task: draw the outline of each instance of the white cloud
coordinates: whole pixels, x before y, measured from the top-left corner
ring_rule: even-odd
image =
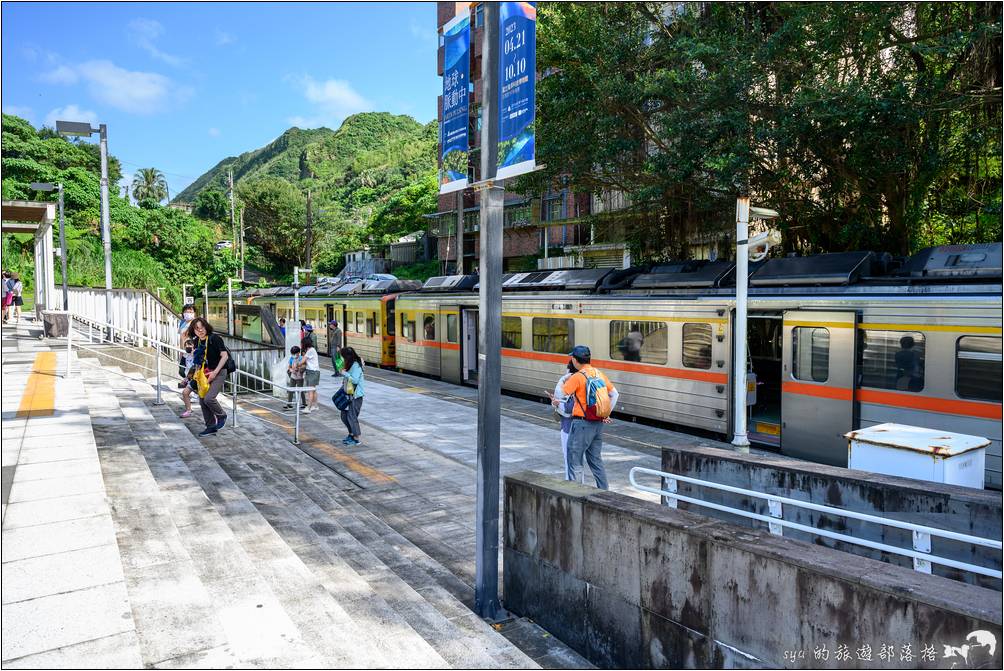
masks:
[[[226,46],[234,43],[238,40],[233,34],[220,30],[216,30],[215,37],[217,47],[218,46]]]
[[[297,127],[308,128],[322,126],[336,127],[347,117],[353,114],[373,109],[373,104],[353,89],[350,83],[344,80],[328,79],[320,82],[308,75],[293,79],[294,83],[300,88],[305,98],[313,107],[313,113],[308,115],[296,115],[289,118],[289,122]]]
[[[439,35],[437,30],[427,26],[421,25],[414,21],[409,24],[409,30],[413,37],[420,41],[422,49],[438,49],[439,43]]]
[[[208,135],[211,137],[218,137],[220,134],[219,128],[212,127],[208,129]]]
[[[33,109],[27,106],[9,105],[4,105],[2,108],[2,113],[9,114],[21,117],[30,121],[33,114]]]
[[[151,57],[175,67],[182,65],[186,59],[161,51],[154,42],[165,32],[163,26],[156,20],[143,18],[139,18],[129,22],[127,34],[132,42],[149,53]]]
[[[76,104],[69,104],[64,107],[52,109],[46,116],[42,125],[55,129],[56,120],[87,122],[94,126],[98,125],[97,115],[94,111],[82,109]]]
[[[72,68],[64,65],[41,77],[48,82],[70,84],[80,80],[86,83],[90,94],[97,101],[127,112],[142,114],[153,114],[164,110],[172,104],[183,102],[191,95],[191,89],[177,85],[165,76],[158,73],[126,70],[107,60],[91,60]]]

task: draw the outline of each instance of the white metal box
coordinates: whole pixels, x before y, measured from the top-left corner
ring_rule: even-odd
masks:
[[[988,438],[891,423],[886,423],[846,433],[848,440],[848,467],[873,472],[982,489],[984,485],[985,449],[990,443]]]

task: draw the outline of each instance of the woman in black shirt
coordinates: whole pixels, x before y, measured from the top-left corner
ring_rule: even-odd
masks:
[[[206,427],[198,436],[203,437],[214,434],[226,424],[227,416],[216,397],[222,391],[228,375],[228,362],[230,354],[222,338],[213,333],[213,328],[205,318],[197,317],[192,321],[188,334],[203,351],[207,378],[210,384],[208,392],[199,400]]]

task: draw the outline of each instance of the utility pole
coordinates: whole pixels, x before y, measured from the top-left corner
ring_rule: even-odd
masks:
[[[480,617],[494,621],[503,613],[498,594],[499,503],[501,374],[501,342],[503,223],[504,189],[495,183],[497,148],[499,130],[497,88],[499,72],[499,3],[485,3],[485,22],[482,53],[482,95],[481,166],[480,213],[478,399],[476,545],[475,609]],[[462,247],[458,247],[458,253],[462,259]]]
[[[240,271],[240,275],[242,282],[245,280],[245,249],[244,226],[244,208],[242,207],[239,214],[240,230],[240,263],[241,267]]]
[[[232,241],[231,247],[234,255],[236,258],[237,252],[236,246],[237,240],[235,218],[234,189],[233,180],[233,175],[232,170],[228,170],[228,191],[230,203],[230,220],[232,232],[231,242]]]
[[[312,209],[311,190],[308,188],[306,199],[306,240],[305,259],[309,267],[312,266]]]

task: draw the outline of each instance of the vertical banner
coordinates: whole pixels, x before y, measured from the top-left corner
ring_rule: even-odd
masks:
[[[499,23],[499,53],[498,100],[499,128],[496,178],[502,179],[535,170],[535,146],[536,2],[501,2],[500,6]]]
[[[467,184],[469,137],[468,139],[470,68],[470,29],[469,16],[466,11],[443,26],[444,42],[444,60],[442,106],[442,122],[440,126],[440,140],[442,165],[439,174],[440,193],[444,194],[465,188]]]

